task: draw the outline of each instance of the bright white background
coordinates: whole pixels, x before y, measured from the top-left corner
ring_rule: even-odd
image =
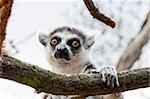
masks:
[[[80,3],[84,3],[80,0],[15,0],[13,7],[12,13],[7,27],[7,38],[8,48],[10,55],[26,62],[34,64],[46,69],[50,69],[49,64],[46,62],[44,54],[44,49],[40,43],[39,45],[37,34],[37,30],[42,29],[50,30],[49,31],[58,26],[67,25],[77,25],[71,21],[68,20],[73,20],[77,16],[73,14],[69,15],[67,15],[71,13],[70,12],[66,13],[70,8],[71,12],[75,11],[77,9],[73,9],[73,4],[78,2]],[[34,89],[29,87],[15,82],[2,79],[0,79],[0,99],[40,99],[41,95],[42,94],[38,94],[34,93]],[[141,89],[139,90],[126,92],[124,93],[125,99],[134,99],[132,98],[141,99],[150,99],[150,95],[149,94],[150,90],[148,89]],[[8,42],[12,40],[14,44],[19,52],[18,54],[14,54],[16,50],[13,50]],[[148,53],[148,48],[150,48],[149,46],[144,49],[144,51],[147,51],[148,55],[143,55],[144,59],[148,60],[150,53]],[[149,62],[147,60],[144,65],[148,66]],[[119,54],[116,54],[117,60],[119,56]],[[141,16],[141,20],[144,19],[144,16]],[[117,61],[115,57],[114,59],[112,60]],[[144,14],[147,12],[143,12]],[[143,65],[142,63],[139,65]],[[137,31],[139,30],[134,30]]]

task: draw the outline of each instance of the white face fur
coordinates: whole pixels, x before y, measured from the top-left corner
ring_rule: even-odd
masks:
[[[47,36],[43,34],[40,34],[39,37],[40,42],[45,46],[46,53],[46,57],[49,63],[51,64],[53,71],[54,72],[62,74],[71,74],[80,73],[85,64],[89,62],[89,48],[93,43],[95,41],[83,36],[85,36],[84,34],[80,36],[80,32],[79,35],[75,33],[71,33],[75,30],[69,30],[73,28],[66,27],[58,28],[61,31],[56,31],[51,33]],[[90,40],[92,41],[90,42],[89,42]],[[78,32],[80,31],[75,31]]]

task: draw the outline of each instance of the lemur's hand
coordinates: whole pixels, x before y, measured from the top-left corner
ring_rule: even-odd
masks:
[[[111,88],[113,88],[119,86],[118,78],[117,73],[115,69],[111,67],[104,67],[103,69],[102,67],[100,71],[95,68],[93,69],[86,69],[88,70],[84,73],[93,74],[99,74],[99,72],[102,76],[102,79],[103,81],[106,85],[107,86]]]
[[[111,67],[105,67],[101,69],[100,72],[102,75],[102,79],[105,84],[109,87],[113,88],[117,86],[119,86],[118,78],[117,73],[115,69]]]

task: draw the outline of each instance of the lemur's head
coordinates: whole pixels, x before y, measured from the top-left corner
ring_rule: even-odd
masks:
[[[61,27],[56,29],[47,35],[42,33],[40,33],[39,37],[39,41],[45,46],[47,54],[48,61],[52,64],[60,64],[58,65],[64,64],[77,63],[81,61],[86,61],[89,49],[92,45],[93,45],[94,41],[93,37],[88,37],[82,32],[74,28],[68,27]]]

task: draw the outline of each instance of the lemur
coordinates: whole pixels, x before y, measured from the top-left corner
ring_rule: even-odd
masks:
[[[48,62],[49,62],[53,72],[61,74],[66,74],[64,75],[71,74],[89,74],[94,72],[92,71],[97,71],[96,67],[91,62],[89,57],[90,55],[89,53],[91,48],[94,43],[95,42],[94,37],[89,37],[81,31],[75,28],[71,27],[63,26],[65,27],[60,27],[56,29],[48,34],[42,33],[39,34],[39,40],[42,45],[44,45],[46,52],[46,57]],[[108,66],[104,66],[106,67],[101,68],[100,72],[101,72],[103,81],[107,86],[112,87],[119,86],[118,78],[117,75],[116,70],[112,67]],[[68,97],[66,96],[57,96],[49,94],[47,98],[45,99],[68,99]]]

